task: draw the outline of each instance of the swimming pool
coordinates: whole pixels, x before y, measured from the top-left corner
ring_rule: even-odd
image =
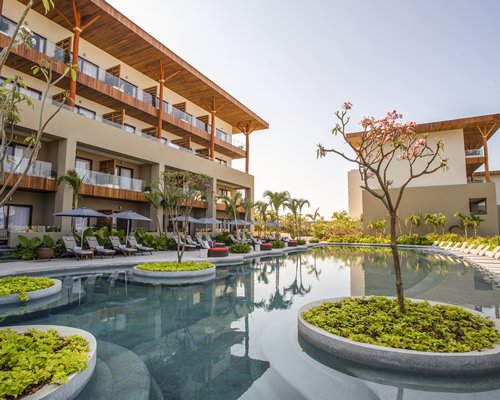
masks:
[[[95,375],[77,399],[151,399],[355,399],[359,400],[384,399],[500,399],[500,375],[460,378],[406,374],[368,368],[334,358],[310,347],[297,337],[296,312],[303,304],[322,298],[350,295],[395,295],[390,253],[386,249],[330,248],[315,249],[282,257],[266,259],[240,266],[217,268],[217,279],[207,283],[184,286],[147,285],[134,281],[129,268],[121,268],[105,273],[93,272],[83,275],[53,276],[63,280],[62,298],[38,309],[20,309],[3,312],[2,326],[13,324],[50,324],[71,326],[84,329],[95,335],[98,341],[98,362]],[[402,251],[403,275],[407,296],[457,304],[484,312],[493,318],[500,318],[500,289],[483,273],[453,259],[420,252]]]

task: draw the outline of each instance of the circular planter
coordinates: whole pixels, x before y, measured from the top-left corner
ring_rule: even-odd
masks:
[[[42,260],[49,260],[53,258],[54,258],[54,253],[53,249],[46,247],[41,247],[37,249],[36,250],[35,254],[37,259]]]
[[[19,304],[26,304],[52,296],[53,296],[61,292],[62,286],[62,282],[57,279],[51,279],[54,281],[54,285],[48,288],[34,291],[26,292],[30,299],[26,301],[19,300],[19,294],[14,294],[6,296],[0,296],[0,306],[6,305]]]
[[[201,270],[191,271],[167,272],[163,272],[143,270],[133,267],[133,271],[134,279],[140,282],[158,284],[167,284],[176,285],[203,282],[215,278],[216,272],[216,268],[214,265],[213,267]]]
[[[49,384],[42,387],[34,393],[21,398],[23,400],[72,400],[78,395],[88,382],[92,376],[94,372],[96,364],[96,350],[97,346],[95,337],[88,332],[80,329],[62,326],[52,325],[28,325],[24,326],[17,326],[5,327],[1,329],[9,329],[21,333],[26,332],[28,328],[33,328],[43,332],[52,329],[56,329],[62,336],[78,335],[87,339],[89,346],[89,359],[85,370],[69,375],[67,383],[61,385]]]
[[[303,339],[318,348],[338,357],[350,360],[373,367],[378,367],[431,374],[467,375],[487,373],[500,370],[500,344],[496,344],[493,348],[480,351],[475,351],[460,353],[448,353],[426,352],[393,348],[358,342],[327,332],[305,321],[301,314],[311,308],[326,302],[338,302],[346,297],[325,299],[307,304],[298,311],[298,330]],[[485,317],[482,313],[467,309],[467,311]],[[500,332],[500,321],[494,320],[496,327]],[[446,303],[428,302],[432,305]]]
[[[212,248],[208,249],[208,257],[227,257],[229,254],[229,249],[226,247],[215,247],[217,248]]]

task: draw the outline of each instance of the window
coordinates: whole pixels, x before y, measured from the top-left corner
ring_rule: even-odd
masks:
[[[121,78],[122,84],[122,90],[127,94],[133,97],[137,97],[137,91],[138,87],[122,79]]]
[[[125,123],[124,126],[124,130],[131,133],[135,133],[136,131],[136,127]]]
[[[96,115],[96,112],[85,108],[80,106],[76,106],[75,108],[77,113],[91,119],[95,119]]]
[[[133,169],[124,167],[117,166],[115,170],[115,174],[118,178],[119,183],[119,187],[123,189],[132,190],[133,186],[133,181],[132,183],[133,175]]]
[[[470,214],[475,215],[483,215],[487,214],[487,199],[485,198],[471,198],[473,199],[469,199],[469,206]]]
[[[28,87],[25,88],[21,86],[18,86],[18,88],[19,92],[29,97],[34,98],[40,100],[42,99],[42,92],[38,90]],[[2,77],[0,77],[0,84],[1,86],[5,82],[6,78]],[[12,82],[4,86],[7,90],[12,88]]]
[[[218,191],[220,196],[230,196],[230,194],[229,190],[225,189],[219,189]]]
[[[32,34],[32,38],[36,41],[35,42],[32,46],[33,49],[37,50],[37,51],[45,54],[46,52],[46,46],[47,42],[46,38],[43,37],[33,32]]]
[[[75,165],[76,170],[87,171],[91,171],[92,169],[92,160],[83,158],[78,158],[77,156],[76,160]]]
[[[99,67],[95,64],[81,57],[78,57],[78,68],[80,72],[84,74],[92,77],[96,79],[98,78],[98,75]]]
[[[6,205],[0,209],[0,229],[7,229],[11,231],[23,231],[27,229],[31,224],[32,212],[32,206],[10,205]]]

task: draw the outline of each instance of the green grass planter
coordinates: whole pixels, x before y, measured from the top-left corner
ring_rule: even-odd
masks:
[[[251,246],[250,244],[244,243],[234,243],[236,244],[232,244],[229,248],[229,252],[231,253],[238,254],[245,254],[250,252],[252,247]]]
[[[133,268],[134,279],[145,283],[178,285],[179,284],[186,284],[202,282],[215,278],[216,272],[216,268],[214,264],[206,261],[201,262],[189,261],[180,262],[161,262],[141,264]]]
[[[308,342],[334,355],[368,365],[427,373],[466,374],[482,373],[500,369],[500,323],[494,322],[477,312],[446,304],[406,300],[407,313],[400,314],[396,298],[392,298],[374,297],[353,297],[329,299],[308,304],[299,311],[298,322],[300,335]]]
[[[54,326],[36,326],[30,327],[16,327],[1,329],[0,334],[0,395],[0,399],[22,398],[29,395],[32,399],[73,398],[81,391],[92,375],[95,367],[95,358],[96,345],[95,338],[87,332],[74,328]]]
[[[33,300],[34,301],[49,297],[60,293],[62,285],[60,280],[42,277],[17,276],[13,277],[0,278],[0,306],[18,303],[22,303]]]

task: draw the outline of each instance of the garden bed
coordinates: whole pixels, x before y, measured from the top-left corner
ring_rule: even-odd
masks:
[[[62,286],[61,280],[39,277],[17,276],[15,277],[0,278],[0,306],[21,303],[43,299],[60,293]]]
[[[175,262],[166,262],[148,263],[135,266],[133,269],[134,278],[145,283],[162,283],[177,284],[201,282],[215,277],[216,269],[215,265],[209,262],[202,262],[186,261],[181,263]]]
[[[0,330],[0,346],[3,356],[0,362],[0,398],[4,399],[23,398],[32,400],[45,399],[74,399],[90,379],[95,369],[96,357],[96,340],[89,332],[69,327],[55,326],[35,325],[33,326],[24,326],[8,327]]]
[[[395,299],[380,297],[370,298],[339,298],[320,301],[308,304],[301,309],[298,316],[299,332],[304,339],[317,347],[337,356],[370,365],[414,371],[457,374],[480,373],[500,369],[500,323],[486,318],[481,313],[446,304],[407,300],[407,314],[401,315]]]

